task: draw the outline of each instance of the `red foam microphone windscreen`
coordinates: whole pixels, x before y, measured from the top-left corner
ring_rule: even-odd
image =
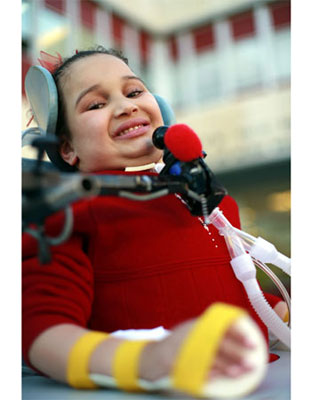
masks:
[[[184,124],[177,124],[170,126],[164,137],[164,142],[166,146],[177,159],[184,162],[188,162],[203,156],[202,153],[202,144],[199,138],[195,132],[188,126]]]

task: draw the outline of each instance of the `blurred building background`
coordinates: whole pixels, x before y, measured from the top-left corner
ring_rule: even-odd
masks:
[[[97,44],[121,49],[129,59],[131,68],[146,81],[152,91],[165,97],[174,108],[178,122],[188,124],[197,132],[208,155],[206,161],[239,204],[243,230],[271,241],[283,254],[290,255],[290,1],[258,0],[22,0],[22,83],[29,66],[37,63],[40,49],[53,54],[57,52],[66,57],[73,54],[76,49],[87,49]],[[28,106],[23,87],[23,130],[26,126]],[[289,286],[287,276],[276,271],[283,281]],[[270,286],[268,282],[263,281],[263,286]]]

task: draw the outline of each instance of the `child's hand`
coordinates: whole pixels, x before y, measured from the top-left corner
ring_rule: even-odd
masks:
[[[243,350],[254,349],[256,345],[251,340],[239,331],[237,327],[234,325],[228,330],[221,343],[217,355],[212,368],[209,374],[209,380],[213,380],[217,376],[240,377],[243,373],[251,371],[254,367],[247,362],[243,356]]]
[[[153,381],[171,374],[178,352],[184,340],[192,328],[196,320],[192,320],[183,323],[176,327],[169,336],[159,342],[155,342],[147,345],[142,355],[140,367],[140,377],[147,380]],[[207,377],[211,380],[220,375],[231,377],[236,377],[240,376],[244,373],[252,370],[253,366],[248,364],[241,354],[243,354],[243,350],[254,349],[255,346],[250,339],[240,332],[234,323],[230,328],[222,340],[213,365]]]
[[[286,301],[280,301],[274,306],[274,310],[277,314],[284,322],[288,322],[289,318],[289,311],[286,303],[284,302]]]

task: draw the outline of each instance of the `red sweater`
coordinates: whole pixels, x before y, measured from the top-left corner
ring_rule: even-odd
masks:
[[[52,262],[47,265],[40,265],[37,258],[37,241],[27,234],[23,234],[23,358],[29,363],[28,354],[31,344],[40,333],[51,326],[62,323],[70,323],[96,330],[110,332],[120,329],[152,328],[162,325],[166,328],[170,328],[184,320],[198,316],[211,302],[220,301],[240,306],[248,310],[266,334],[266,330],[252,309],[242,285],[235,277],[229,262],[229,256],[224,239],[217,232],[213,226],[204,227],[198,218],[192,216],[184,204],[174,194],[154,200],[141,202],[109,196],[95,198],[74,204],[74,232],[69,240],[63,244],[52,248]],[[232,224],[236,227],[240,226],[237,204],[227,195],[219,206]],[[63,213],[58,213],[47,219],[46,230],[49,235],[57,235],[63,227]],[[271,297],[273,304],[279,299]]]

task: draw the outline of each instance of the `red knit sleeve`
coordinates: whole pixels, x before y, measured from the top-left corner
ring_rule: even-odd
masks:
[[[264,295],[267,301],[273,309],[276,305],[276,304],[280,302],[280,301],[284,301],[283,298],[281,298],[275,295],[268,293],[264,292]]]
[[[86,327],[90,316],[93,297],[93,271],[89,259],[83,251],[83,237],[79,235],[74,235],[62,245],[51,247],[52,253],[52,262],[41,266],[37,257],[37,242],[27,234],[23,234],[23,250],[24,258],[22,268],[22,328],[23,356],[26,363],[30,364],[28,356],[30,347],[38,335],[51,326],[63,323],[71,323]]]

